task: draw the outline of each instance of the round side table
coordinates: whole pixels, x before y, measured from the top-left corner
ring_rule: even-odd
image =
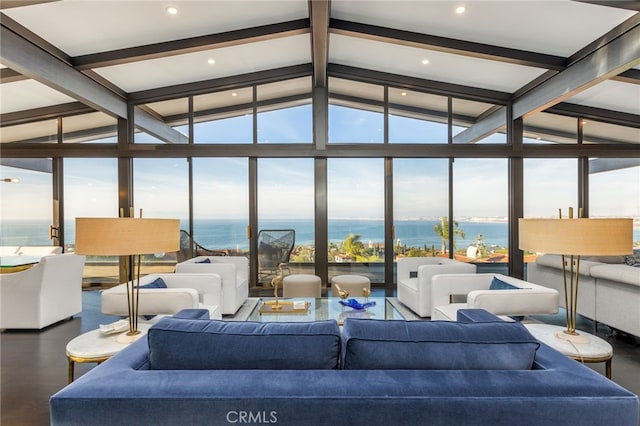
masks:
[[[119,352],[131,343],[121,343],[116,340],[123,333],[110,334],[108,335],[101,332],[99,328],[80,335],[71,340],[66,347],[66,355],[68,359],[68,382],[71,383],[74,379],[74,371],[75,363],[95,363],[100,364]],[[149,324],[139,324],[138,329],[143,332],[147,331],[151,325]]]
[[[526,327],[535,338],[541,342],[557,350],[567,356],[577,361],[584,363],[590,363],[605,362],[605,374],[608,379],[611,379],[611,363],[613,355],[613,348],[608,342],[594,335],[581,331],[579,333],[589,338],[588,343],[578,343],[560,339],[554,336],[556,333],[564,331],[567,327],[544,324],[525,324]]]

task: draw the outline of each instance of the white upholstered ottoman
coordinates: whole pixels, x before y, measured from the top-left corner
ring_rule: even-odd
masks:
[[[370,279],[364,276],[356,275],[339,275],[334,277],[330,280],[332,284],[331,289],[332,296],[337,297],[339,296],[336,288],[336,284],[343,290],[349,291],[350,297],[363,297],[363,289],[370,291]]]
[[[294,274],[283,277],[283,298],[304,297],[312,297],[321,298],[321,280],[319,276],[308,274]]]

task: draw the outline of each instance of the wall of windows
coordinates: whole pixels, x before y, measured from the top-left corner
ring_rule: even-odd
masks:
[[[387,280],[385,261],[402,256],[450,256],[463,261],[507,266],[509,240],[510,200],[521,191],[525,217],[553,217],[559,208],[577,207],[582,193],[591,216],[621,216],[639,218],[640,167],[624,158],[592,158],[586,172],[578,167],[588,147],[637,143],[639,129],[545,112],[523,119],[523,149],[515,154],[504,129],[489,135],[476,134],[474,126],[490,113],[507,109],[497,101],[459,98],[388,85],[329,77],[325,123],[320,119],[323,109],[312,105],[311,77],[220,90],[135,106],[167,123],[152,133],[135,128],[134,140],[123,142],[127,135],[117,135],[116,120],[98,112],[63,118],[61,134],[57,131],[58,119],[29,123],[28,140],[18,139],[14,126],[3,127],[2,142],[54,142],[67,149],[71,143],[94,144],[105,158],[82,158],[74,151],[63,163],[63,210],[66,244],[73,245],[72,221],[79,216],[117,216],[119,181],[118,157],[134,157],[132,178],[135,215],[142,208],[144,217],[179,217],[183,229],[192,231],[195,241],[208,248],[248,256],[260,228],[295,228],[297,244],[291,260],[297,272],[314,273],[332,275],[352,272],[370,276],[374,284],[394,285]],[[48,227],[57,208],[52,196],[59,180],[48,156],[31,160],[49,162],[42,172],[1,165],[2,176],[20,178],[20,184],[2,183],[2,245],[49,244]],[[145,271],[172,270],[175,255],[160,253],[145,257]],[[522,173],[522,187],[508,185],[513,172]],[[246,228],[251,222],[257,226],[250,239]],[[449,218],[453,221],[453,248],[449,236]],[[523,156],[522,168],[509,158]],[[326,159],[326,174],[315,174]],[[552,145],[564,145],[555,158]],[[167,143],[166,137],[177,137],[177,142]],[[52,151],[53,143],[40,144]],[[640,244],[637,228],[634,239]],[[316,128],[325,124],[324,133]]]

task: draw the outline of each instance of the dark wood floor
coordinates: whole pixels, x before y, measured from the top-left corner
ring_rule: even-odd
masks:
[[[39,331],[28,331],[8,330],[0,333],[1,357],[0,361],[1,379],[0,425],[5,426],[49,425],[49,397],[67,384],[67,360],[65,356],[65,347],[69,340],[82,333],[97,328],[99,324],[113,322],[118,318],[107,316],[103,316],[100,312],[98,291],[84,291],[83,296],[83,312],[74,319],[58,323]],[[598,325],[597,334],[611,343],[614,347],[612,380],[635,393],[640,395],[640,339],[617,333],[603,325]],[[93,368],[94,364],[77,364],[76,369],[76,378]],[[537,317],[548,323],[563,324],[564,316]],[[593,331],[593,323],[582,319],[578,328],[588,331]],[[588,364],[593,369],[604,375],[604,364]]]

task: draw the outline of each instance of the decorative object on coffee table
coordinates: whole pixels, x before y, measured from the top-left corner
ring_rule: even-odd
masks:
[[[576,332],[576,322],[579,280],[580,256],[595,256],[622,255],[632,253],[632,234],[633,224],[631,218],[583,218],[580,210],[577,219],[573,217],[573,209],[569,208],[569,218],[562,218],[561,210],[557,219],[535,219],[523,218],[519,219],[519,248],[539,253],[554,254],[562,255],[565,303],[566,309],[566,328],[563,332],[555,333],[557,338],[571,341],[575,343],[586,343],[590,340],[588,334]]]
[[[79,254],[102,256],[120,256],[125,257],[123,263],[123,275],[127,285],[127,301],[129,320],[129,331],[119,336],[120,341],[127,342],[138,339],[142,334],[138,327],[139,286],[141,255],[146,254],[172,252],[179,250],[179,238],[180,232],[178,219],[142,219],[142,210],[139,218],[128,217],[110,218],[76,218],[76,235],[75,252]]]

